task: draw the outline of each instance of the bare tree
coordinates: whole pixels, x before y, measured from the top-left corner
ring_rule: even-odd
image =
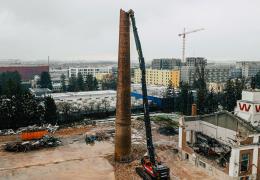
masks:
[[[95,105],[94,101],[90,101],[89,103],[90,111],[93,111],[94,109],[94,103]]]
[[[103,107],[106,112],[110,106],[110,101],[106,99],[102,99],[102,101],[101,102]]]
[[[64,117],[67,121],[68,120],[70,113],[72,110],[71,104],[66,102],[60,102],[62,103],[58,103],[57,106],[58,111],[62,113],[63,115],[64,113]]]

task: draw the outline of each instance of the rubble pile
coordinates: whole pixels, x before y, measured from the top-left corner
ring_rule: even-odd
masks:
[[[114,133],[113,132],[115,131],[98,131],[94,133],[90,133],[92,132],[86,134],[85,140],[86,144],[92,144],[96,142],[94,141],[103,141],[108,140],[112,137]]]
[[[163,135],[168,136],[173,136],[177,134],[178,134],[178,129],[171,126],[167,126],[163,127],[159,127],[158,132]]]
[[[0,130],[0,135],[14,135],[19,134],[25,131],[29,132],[31,131],[46,130],[51,133],[53,133],[58,130],[59,126],[58,125],[54,125],[54,126],[50,124],[45,124],[41,126],[34,125],[25,127],[18,128],[15,132],[13,129],[8,129]]]
[[[228,146],[222,143],[221,143],[215,139],[208,136],[200,132],[196,132],[196,138],[197,142],[192,145],[190,145],[196,153],[208,158],[208,159],[215,160],[221,167],[225,167],[229,161],[231,153],[231,147]]]
[[[11,152],[25,152],[34,150],[43,148],[54,147],[58,146],[62,143],[61,142],[59,139],[52,136],[45,135],[42,139],[36,140],[27,141],[17,142],[11,142],[4,145],[4,150]]]
[[[5,130],[0,130],[0,135],[15,135],[16,133],[16,131],[15,133],[13,129],[3,129]]]
[[[136,120],[132,121],[131,122],[131,127],[135,129],[144,129],[145,128],[143,120],[139,120],[138,117]]]

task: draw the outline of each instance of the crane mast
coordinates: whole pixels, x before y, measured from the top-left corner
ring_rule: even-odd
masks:
[[[192,33],[193,33],[204,30],[204,28],[202,28],[186,32],[185,29],[185,27],[183,33],[179,34],[178,35],[178,36],[182,36],[183,43],[182,48],[182,61],[184,64],[185,60],[185,53],[186,39],[186,35]]]
[[[142,87],[143,101],[144,117],[146,133],[147,147],[151,163],[155,164],[155,155],[152,137],[151,126],[148,101],[147,95],[146,76],[145,61],[143,56],[142,49],[138,33],[137,29],[133,10],[131,10],[128,12],[131,19],[136,47],[138,53],[139,59],[139,64],[141,72],[141,79]]]

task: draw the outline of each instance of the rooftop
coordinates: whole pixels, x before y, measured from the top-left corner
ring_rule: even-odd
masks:
[[[227,111],[222,111],[211,114],[202,115],[194,116],[185,116],[184,119],[186,121],[204,121],[211,124],[228,129],[241,132],[241,134],[251,134],[260,133],[260,129],[251,125],[250,123],[238,117]]]

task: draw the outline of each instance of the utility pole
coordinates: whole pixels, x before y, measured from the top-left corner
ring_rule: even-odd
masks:
[[[204,28],[202,28],[186,32],[185,29],[185,27],[183,33],[178,34],[178,36],[181,36],[183,40],[182,53],[182,61],[184,64],[185,60],[185,45],[186,41],[185,43],[186,39],[186,35],[192,33],[193,33],[204,30]]]

